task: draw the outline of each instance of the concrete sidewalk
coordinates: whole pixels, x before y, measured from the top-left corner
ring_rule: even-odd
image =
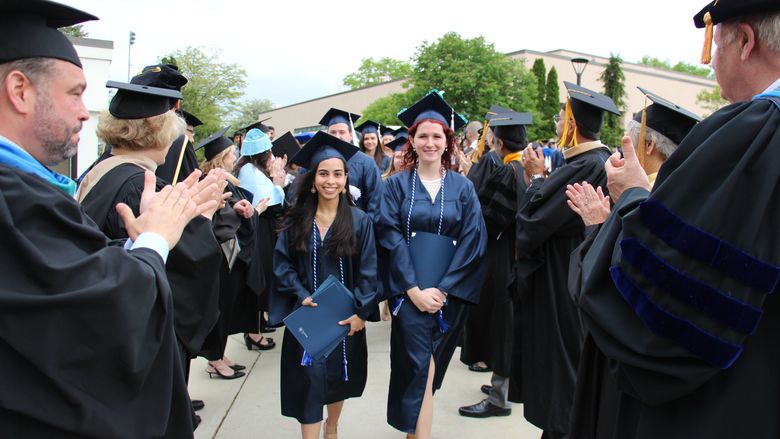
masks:
[[[196,439],[216,438],[220,439],[265,438],[292,439],[301,437],[299,425],[295,419],[283,417],[280,413],[279,378],[282,329],[270,335],[278,342],[277,347],[258,356],[258,351],[247,351],[241,334],[230,336],[226,356],[247,367],[247,376],[236,380],[210,379],[205,371],[206,359],[193,360],[189,386],[191,397],[205,400],[206,408],[198,412],[203,420],[195,435]],[[463,418],[457,414],[458,407],[479,402],[484,396],[479,389],[480,385],[489,383],[490,373],[471,373],[458,359],[459,351],[455,352],[441,390],[434,396],[434,413],[433,438],[446,438],[537,439],[542,432],[524,420],[521,405],[514,404],[512,416],[482,419]],[[371,438],[378,439],[405,438],[404,434],[386,424],[386,409],[390,367],[389,351],[390,322],[367,323],[369,350],[369,372],[367,385],[362,398],[347,400],[339,426],[339,439]]]

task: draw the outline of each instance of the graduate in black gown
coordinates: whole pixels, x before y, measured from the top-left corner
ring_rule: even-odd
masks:
[[[409,142],[405,148],[404,170],[386,179],[379,228],[379,241],[390,256],[388,296],[393,309],[391,344],[391,374],[388,401],[388,423],[397,429],[422,439],[430,437],[433,405],[433,392],[441,386],[446,369],[461,336],[467,306],[478,303],[484,272],[482,264],[487,238],[478,200],[472,183],[458,173],[445,169],[456,146],[453,130],[448,125],[452,119],[457,129],[466,123],[441,97],[435,90],[400,114],[399,118],[409,127]],[[409,248],[410,240],[420,232],[443,236],[454,241],[456,248],[444,275],[435,287],[420,288]]]
[[[520,370],[513,374],[511,380],[521,380],[525,419],[545,431],[545,437],[555,438],[567,436],[576,376],[583,337],[579,316],[567,289],[570,253],[584,240],[584,226],[580,217],[567,206],[566,185],[586,181],[595,187],[607,185],[604,164],[610,154],[609,148],[598,140],[605,111],[620,114],[611,98],[564,81],[569,95],[559,126],[566,164],[546,178],[542,150],[528,146],[523,155],[526,182],[530,184],[522,200],[517,216],[518,275],[524,287],[521,295],[522,317],[521,345],[522,349]],[[518,396],[509,394],[513,401]]]
[[[364,326],[370,316],[377,315],[377,269],[373,225],[367,214],[353,206],[347,193],[349,169],[347,163],[349,157],[357,152],[353,145],[319,131],[292,160],[309,171],[298,178],[299,183],[294,205],[290,207],[282,222],[274,254],[274,274],[277,280],[270,302],[270,323],[276,324],[300,306],[317,306],[310,296],[328,276],[336,276],[355,296],[355,315],[337,324],[350,327],[348,336],[329,356],[320,360],[312,360],[289,330],[285,328],[281,359],[281,407],[283,415],[296,418],[301,424],[302,438],[318,439],[322,419],[323,407],[327,405],[328,417],[325,423],[324,438],[334,439],[345,399],[362,396],[367,378],[367,347]]]
[[[459,408],[460,415],[470,417],[507,416],[511,414],[511,404],[508,400],[509,380],[512,368],[513,340],[516,335],[514,321],[514,303],[516,287],[516,275],[515,220],[519,198],[525,194],[526,187],[523,168],[520,162],[522,150],[527,144],[526,126],[532,124],[532,116],[528,113],[509,112],[499,114],[490,119],[490,127],[493,131],[493,151],[487,155],[483,155],[482,160],[494,161],[490,155],[495,154],[500,160],[499,164],[477,188],[478,195],[488,235],[488,242],[484,264],[488,267],[488,275],[482,287],[479,305],[471,309],[464,334],[464,343],[461,358],[478,344],[484,346],[481,351],[487,365],[492,371],[491,384],[482,388],[489,396],[478,403]],[[474,364],[467,359],[466,364]]]
[[[144,170],[154,171],[157,165],[164,161],[170,141],[180,133],[181,123],[177,115],[155,99],[181,95],[177,91],[109,81],[108,85],[120,89],[109,104],[109,110],[102,113],[98,125],[98,136],[112,147],[112,156],[96,164],[81,182],[77,196],[86,214],[94,220],[107,236],[113,239],[125,239],[128,233],[113,206],[120,202],[127,204],[134,212],[138,212],[144,179]],[[185,380],[188,376],[190,357],[198,353],[206,337],[217,322],[218,315],[220,247],[214,236],[210,219],[214,212],[210,211],[194,219],[187,226],[181,240],[168,259],[166,269],[173,293],[176,336],[181,343]],[[167,183],[157,177],[157,188],[163,187]]]
[[[73,90],[83,90],[86,84],[79,57],[70,42],[57,28],[97,18],[91,15],[54,2],[33,0],[0,3],[0,37],[5,44],[0,59],[2,89],[0,95],[0,225],[3,230],[0,251],[3,281],[0,285],[0,324],[3,328],[0,345],[0,369],[5,377],[0,396],[0,424],[4,438],[136,438],[145,437],[192,438],[192,420],[173,327],[173,305],[165,271],[165,261],[187,221],[199,212],[178,203],[173,196],[146,191],[147,210],[136,220],[123,209],[124,222],[133,230],[133,241],[111,243],[74,200],[75,182],[47,168],[75,155],[79,129],[89,116],[80,95],[74,97]],[[169,193],[178,197],[185,195],[184,186]],[[41,107],[40,96],[47,96],[48,104]],[[153,174],[148,174],[149,189],[153,186]],[[20,113],[20,105],[30,106]]]
[[[657,438],[774,438],[779,437],[780,378],[775,367],[780,361],[780,303],[777,296],[780,279],[780,240],[776,223],[780,201],[780,168],[780,66],[777,52],[769,49],[771,36],[754,30],[775,26],[780,17],[780,5],[770,1],[742,2],[722,1],[706,6],[695,18],[698,26],[715,25],[714,38],[717,47],[714,68],[724,96],[733,102],[697,125],[662,167],[651,191],[629,138],[623,138],[624,161],[615,155],[608,163],[610,196],[618,202],[584,259],[580,303],[585,327],[606,359],[622,393],[614,426],[614,437]]]
[[[377,223],[382,191],[381,174],[373,158],[358,150],[349,160],[350,174],[350,185],[349,190],[357,206],[367,213],[373,222]],[[360,115],[333,108],[331,108],[320,121],[321,125],[327,126],[328,133],[346,142],[354,144],[357,150],[358,145],[353,124],[359,119]]]
[[[619,402],[622,394],[610,369],[608,360],[599,349],[585,327],[586,334],[579,365],[571,421],[570,437],[584,439],[597,438],[601,439],[620,438],[615,433],[615,423],[619,415]],[[632,140],[632,144],[645,145],[638,153],[638,158],[652,185],[660,167],[676,149],[678,145],[696,124],[700,117],[659,96],[639,87],[653,103],[635,115],[628,125],[626,133]],[[575,302],[579,302],[582,273],[582,259],[590,248],[603,222],[608,218],[611,209],[609,197],[594,189],[586,182],[566,187],[570,207],[581,216],[586,227],[586,239],[571,255],[569,289]]]

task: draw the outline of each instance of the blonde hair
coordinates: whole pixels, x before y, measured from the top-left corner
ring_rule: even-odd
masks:
[[[160,149],[170,146],[173,141],[183,133],[184,121],[171,110],[161,115],[138,119],[119,119],[110,114],[106,109],[100,115],[97,130],[97,136],[107,144],[119,148],[135,151],[140,151],[152,149]]]
[[[225,159],[232,150],[234,146],[232,146],[225,149],[218,154],[210,160],[205,160],[200,164],[200,168],[203,174],[204,175],[208,174],[211,170],[216,169],[223,169],[229,172],[234,170],[226,168],[225,163]]]

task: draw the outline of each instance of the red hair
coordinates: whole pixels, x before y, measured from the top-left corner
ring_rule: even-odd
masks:
[[[408,139],[404,147],[403,163],[400,170],[408,170],[413,169],[416,165],[418,158],[417,154],[412,147],[412,141],[420,124],[427,122],[438,124],[442,127],[446,138],[446,147],[441,158],[441,164],[447,169],[451,169],[451,159],[454,155],[457,148],[455,136],[453,130],[447,125],[439,120],[431,119],[422,119],[415,122],[408,130]]]

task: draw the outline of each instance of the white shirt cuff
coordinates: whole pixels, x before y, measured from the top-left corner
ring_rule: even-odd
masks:
[[[135,241],[128,239],[125,244],[125,248],[129,250],[140,248],[147,248],[156,252],[162,259],[165,264],[169,253],[169,249],[167,241],[159,234],[151,232],[145,232],[140,234]]]

